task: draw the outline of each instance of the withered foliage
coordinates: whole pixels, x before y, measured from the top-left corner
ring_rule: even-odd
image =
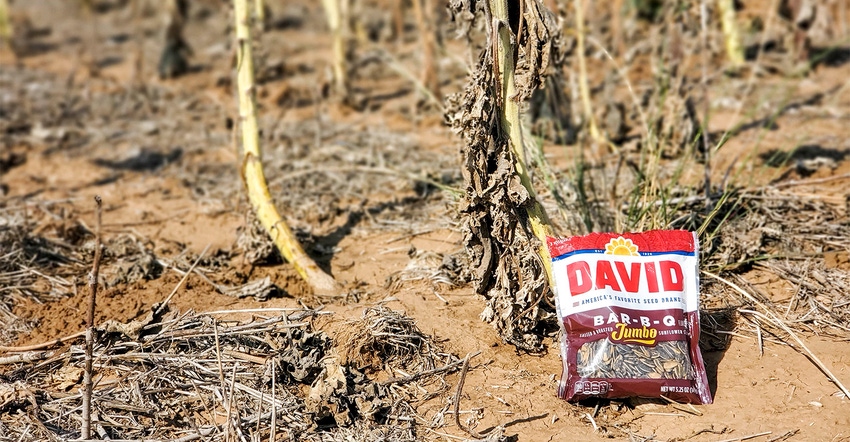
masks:
[[[387,277],[385,286],[395,293],[403,289],[407,283],[415,281],[424,281],[430,284],[431,288],[436,292],[440,286],[453,287],[459,286],[467,282],[468,273],[466,263],[468,257],[464,251],[460,250],[451,254],[443,254],[425,250],[419,250],[412,247],[407,253],[410,260],[403,270],[392,273]]]
[[[533,135],[558,144],[574,144],[577,137],[577,128],[573,121],[573,115],[571,99],[568,93],[566,74],[559,70],[554,70],[546,79],[546,87],[535,91],[529,100],[528,119],[531,123],[530,131]],[[612,141],[622,138],[623,134],[609,137]],[[618,131],[625,131],[625,124],[619,124],[623,127]]]
[[[514,17],[511,17],[511,26],[517,38],[516,78],[517,96],[511,98],[521,102],[526,102],[531,96],[535,90],[543,88],[546,78],[552,74],[554,69],[558,68],[565,62],[567,54],[572,45],[564,36],[556,16],[544,6],[542,2],[537,0],[524,0],[518,2],[521,15],[518,19],[518,29],[513,27]]]
[[[145,321],[102,329],[95,350],[98,381],[93,393],[93,427],[101,439],[238,440],[370,441],[374,440],[421,441],[415,427],[416,413],[411,403],[420,397],[424,382],[450,370],[418,372],[410,365],[402,365],[411,377],[377,383],[353,367],[342,364],[330,336],[312,327],[312,318],[324,313],[312,310],[292,310],[285,314],[239,323],[192,312],[168,315],[159,319],[150,314]],[[78,391],[83,371],[83,354],[78,345],[60,350],[27,353],[0,375],[0,438],[26,441],[65,440],[78,438],[81,396]],[[429,338],[422,334],[420,345],[428,345]],[[447,360],[458,362],[456,357],[446,354]]]
[[[461,207],[464,243],[470,258],[477,292],[489,300],[481,317],[495,326],[504,340],[524,350],[537,351],[541,349],[541,330],[552,317],[552,309],[544,306],[551,296],[545,268],[537,252],[540,245],[529,225],[525,209],[533,202],[533,198],[521,183],[514,166],[516,159],[500,117],[503,100],[524,102],[543,84],[550,69],[564,61],[566,46],[555,17],[537,0],[510,2],[509,23],[493,20],[487,2],[471,0],[455,0],[450,3],[450,11],[459,29],[468,32],[473,27],[476,14],[482,15],[488,27],[488,41],[478,57],[478,62],[463,92],[449,97],[447,116],[455,132],[463,137],[462,165],[466,195]],[[516,49],[516,96],[501,97],[494,50],[496,30],[506,26],[513,32]]]

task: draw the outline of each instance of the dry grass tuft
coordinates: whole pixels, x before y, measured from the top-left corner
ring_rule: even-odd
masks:
[[[435,368],[438,361],[448,362],[450,355],[441,353],[432,338],[421,331],[412,318],[383,306],[365,308],[362,318],[348,323],[348,331],[340,334],[343,364],[351,365],[362,370],[372,371],[400,369],[406,372],[431,370]]]

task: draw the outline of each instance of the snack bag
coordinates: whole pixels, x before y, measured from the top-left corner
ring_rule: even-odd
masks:
[[[560,397],[572,401],[588,398],[666,397],[675,401],[708,405],[712,400],[699,347],[699,302],[698,241],[695,233],[684,231],[658,231],[639,233],[595,233],[584,236],[548,240],[555,286],[556,305],[563,329],[561,347],[563,371],[558,393]]]

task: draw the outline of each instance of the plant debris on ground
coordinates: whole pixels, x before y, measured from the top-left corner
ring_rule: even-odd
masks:
[[[94,424],[100,438],[144,440],[195,437],[207,440],[266,439],[276,435],[284,440],[346,440],[367,441],[389,436],[393,440],[417,440],[415,402],[421,399],[422,386],[458,368],[457,359],[448,354],[435,353],[435,342],[417,330],[411,319],[385,308],[366,310],[363,324],[353,324],[353,334],[342,347],[335,345],[332,337],[312,326],[316,318],[326,313],[314,310],[295,310],[246,322],[231,321],[193,312],[175,313],[130,324],[111,324],[100,329],[95,353]],[[63,440],[79,438],[80,407],[83,354],[79,344],[62,349],[21,353],[17,368],[4,372],[0,381],[0,426],[4,436],[17,440]],[[370,379],[363,357],[376,357],[407,375],[383,381]],[[387,326],[372,329],[374,321]],[[447,366],[435,371],[437,362]]]

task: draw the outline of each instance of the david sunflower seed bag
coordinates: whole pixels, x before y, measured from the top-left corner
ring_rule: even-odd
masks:
[[[563,329],[561,347],[563,371],[558,396],[571,401],[589,398],[664,397],[680,402],[707,404],[712,402],[703,361],[699,348],[699,302],[698,239],[692,231],[658,231],[638,233],[598,233],[561,239],[549,238],[548,244],[551,257],[558,313]]]

